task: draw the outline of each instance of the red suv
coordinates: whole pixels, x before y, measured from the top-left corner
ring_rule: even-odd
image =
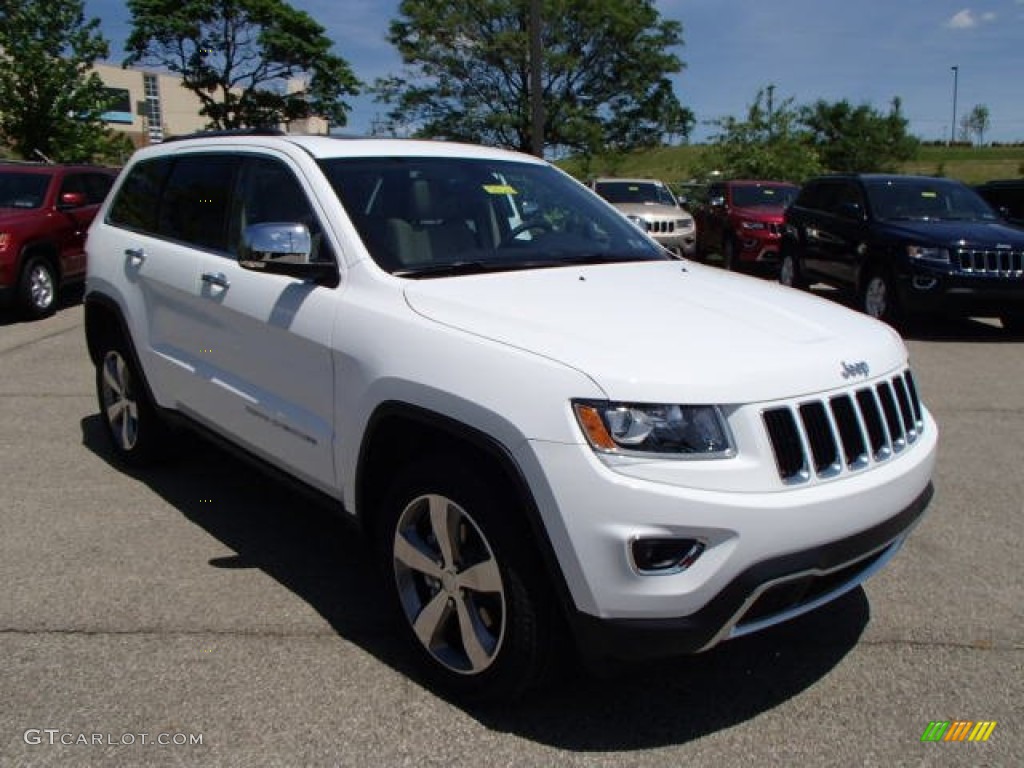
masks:
[[[784,182],[745,180],[714,182],[708,186],[707,202],[696,211],[698,242],[698,254],[721,253],[724,268],[731,270],[753,271],[766,267],[774,268],[778,261],[784,210],[795,198],[799,190],[798,186]]]
[[[55,310],[61,287],[84,279],[86,266],[84,246],[88,228],[117,175],[115,170],[100,167],[6,162],[0,164],[0,307],[15,306],[29,318],[43,317]]]

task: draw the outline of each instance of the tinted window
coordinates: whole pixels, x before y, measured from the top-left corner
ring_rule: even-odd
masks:
[[[114,180],[112,175],[97,173],[84,175],[84,185],[87,199],[90,204],[101,204],[109,192]]]
[[[159,235],[218,251],[228,251],[228,213],[232,188],[240,159],[236,157],[211,154],[197,154],[178,158],[174,164],[163,193],[158,223]]]
[[[676,206],[676,200],[669,190],[662,184],[654,182],[632,181],[615,181],[613,182],[598,182],[595,186],[595,191],[610,202],[623,204],[634,203],[653,203],[671,206]]]
[[[878,219],[893,220],[965,220],[984,219],[989,220],[997,218],[990,207],[972,190],[963,184],[946,180],[911,177],[875,180],[867,183],[868,194],[874,214]]]
[[[52,177],[47,174],[33,173],[1,172],[0,177],[0,207],[30,209],[39,207],[43,204],[50,181]]]
[[[783,185],[735,185],[733,189],[733,204],[740,207],[770,206],[777,207],[785,207],[791,203],[796,194],[796,188]]]
[[[231,236],[232,252],[238,254],[241,231],[247,226],[262,223],[300,223],[305,225],[311,234],[313,249],[311,257],[314,261],[333,261],[333,254],[324,236],[323,230],[303,188],[291,170],[282,162],[269,158],[252,158],[245,161],[239,180],[236,212],[232,218]]]
[[[139,162],[134,165],[120,188],[108,214],[108,220],[111,224],[150,234],[156,234],[157,230],[161,191],[172,165],[170,157]]]

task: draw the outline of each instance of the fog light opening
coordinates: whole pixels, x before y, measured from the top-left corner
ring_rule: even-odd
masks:
[[[929,277],[915,276],[912,281],[913,286],[915,289],[925,291],[933,289],[937,284],[938,280],[933,277]]]
[[[631,554],[634,565],[638,573],[646,575],[664,575],[682,572],[692,566],[706,548],[704,543],[696,539],[678,538],[638,538],[631,542]]]

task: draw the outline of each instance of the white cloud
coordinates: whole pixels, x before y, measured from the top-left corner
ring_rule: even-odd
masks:
[[[997,14],[993,12],[984,12],[979,15],[970,9],[963,9],[957,13],[946,22],[947,27],[953,29],[968,29],[976,27],[981,23],[989,23],[995,21]],[[1017,0],[1017,4],[1024,4],[1024,0]]]

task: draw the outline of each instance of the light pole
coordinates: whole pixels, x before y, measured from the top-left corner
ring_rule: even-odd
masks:
[[[958,64],[951,67],[953,74],[953,106],[950,147],[955,143],[956,125],[957,103],[958,77]]]

